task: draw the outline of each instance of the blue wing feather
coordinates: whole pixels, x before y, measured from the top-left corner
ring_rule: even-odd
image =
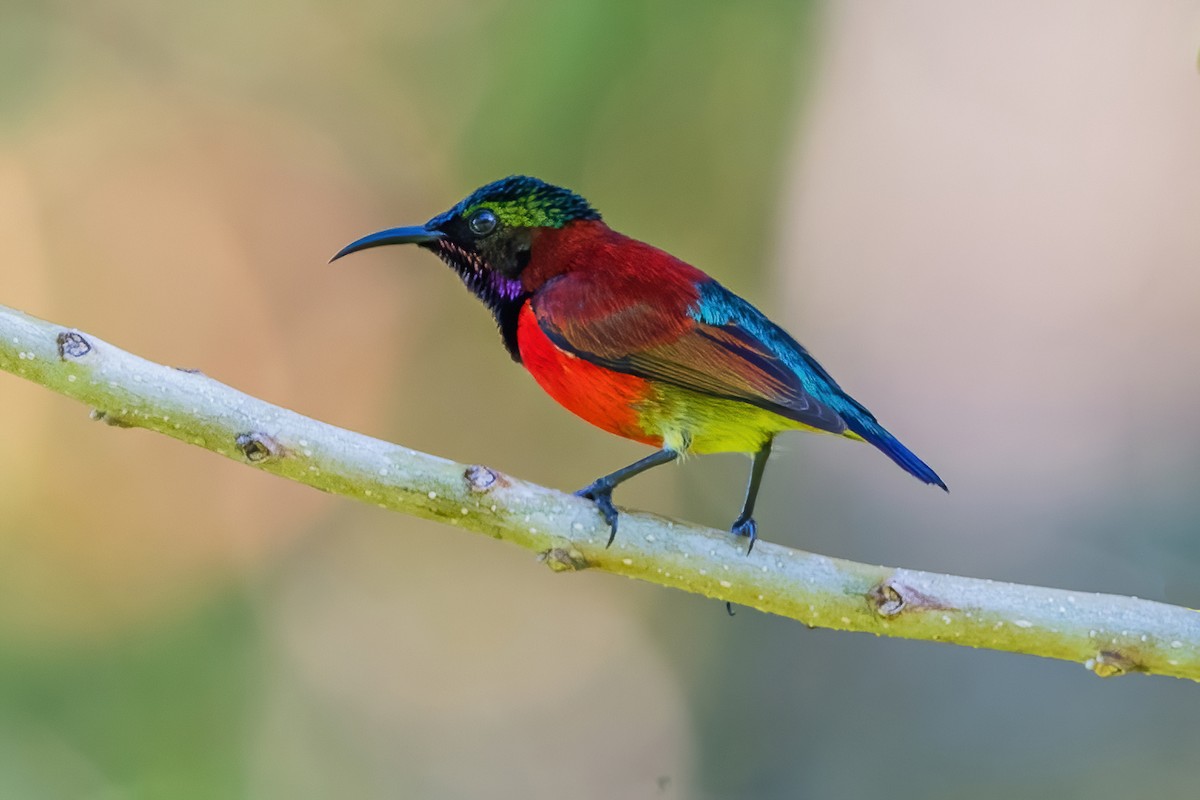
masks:
[[[877,448],[915,478],[949,491],[938,474],[885,429],[868,409],[844,391],[822,366],[799,343],[756,308],[715,281],[700,286],[700,298],[690,312],[694,319],[704,324],[739,330],[743,336],[766,347],[796,375],[805,392],[820,403],[836,411],[850,430]]]

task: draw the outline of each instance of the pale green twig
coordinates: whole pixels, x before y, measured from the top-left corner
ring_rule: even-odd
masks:
[[[719,531],[638,512],[624,511],[616,543],[606,550],[607,527],[590,502],[501,474],[487,467],[459,464],[322,423],[241,393],[204,375],[154,364],[89,335],[0,307],[0,368],[91,405],[96,417],[115,425],[151,429],[321,490],[493,536],[538,553],[555,570],[599,569],[689,591],[798,620],[808,625],[996,649],[1080,662],[1102,677],[1138,671],[1200,680],[1200,612],[1128,597],[1034,587],[861,564],[817,555],[760,541],[747,557],[744,541]]]

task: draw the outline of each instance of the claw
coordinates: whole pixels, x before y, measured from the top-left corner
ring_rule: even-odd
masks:
[[[749,517],[743,518],[740,517],[731,527],[731,533],[738,536],[745,536],[749,538],[749,543],[746,555],[750,554],[757,539],[757,524],[755,520]]]
[[[610,547],[615,539],[618,527],[619,514],[612,501],[612,487],[599,481],[577,491],[575,495],[592,501],[596,506],[610,527],[610,536],[605,548]]]

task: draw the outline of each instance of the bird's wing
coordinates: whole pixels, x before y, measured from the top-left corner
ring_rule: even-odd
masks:
[[[836,383],[806,365],[807,352],[753,307],[710,279],[699,286],[689,283],[602,280],[586,274],[566,274],[545,285],[530,301],[539,328],[562,350],[606,368],[702,393],[753,404],[817,429],[837,433],[846,431],[846,421],[832,408],[817,398],[805,384],[837,392]]]

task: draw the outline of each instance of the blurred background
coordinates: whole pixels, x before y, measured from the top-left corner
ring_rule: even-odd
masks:
[[[797,433],[779,443],[758,518],[765,538],[845,558],[1200,605],[1200,348],[1200,75],[1200,2],[664,2],[208,2],[5,0],[0,18],[0,302],[92,332],[148,358],[201,370],[245,391],[342,426],[572,490],[645,452],[587,426],[553,404],[504,353],[489,316],[428,253],[390,249],[325,266],[340,245],[384,226],[422,222],[486,181],[521,171],[578,189],[619,229],[689,259],[784,323],[858,397],[948,480],[950,496],[922,487],[871,449]],[[597,574],[553,575],[524,550],[317,493],[154,435],[89,423],[85,408],[6,374],[0,381],[0,798],[913,798],[1195,797],[1198,689],[1163,677],[1100,681],[1078,665],[811,629],[744,609],[730,620],[719,603]],[[717,456],[654,472],[621,489],[620,502],[725,527],[737,513],[746,460]]]

